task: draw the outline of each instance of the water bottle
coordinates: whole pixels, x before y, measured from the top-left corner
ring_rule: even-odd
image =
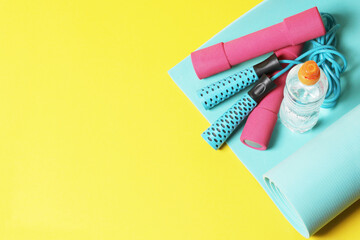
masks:
[[[292,68],[287,77],[284,89],[284,98],[281,104],[279,116],[281,121],[286,127],[295,132],[302,133],[312,129],[318,121],[320,108],[324,100],[328,87],[328,81],[323,71],[318,66],[315,61],[308,61],[302,64],[299,64]]]

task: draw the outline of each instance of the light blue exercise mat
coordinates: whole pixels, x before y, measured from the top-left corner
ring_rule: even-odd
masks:
[[[359,122],[360,116],[360,104],[355,109],[351,111],[302,147],[289,157],[276,166],[264,175],[264,180],[272,198],[276,204],[291,223],[303,236],[308,237],[314,233],[348,207],[360,198],[360,126]]]
[[[320,228],[352,203],[359,198],[360,180],[359,173],[360,163],[360,107],[355,108],[360,102],[360,56],[360,27],[360,1],[348,0],[303,0],[299,1],[285,0],[266,0],[260,4],[224,29],[201,47],[205,47],[221,42],[225,42],[264,28],[280,22],[285,18],[315,6],[322,12],[326,12],[332,14],[341,26],[338,32],[338,50],[344,54],[348,61],[348,68],[342,76],[342,94],[336,107],[331,109],[321,109],[319,122],[312,131],[302,134],[293,133],[277,122],[267,151],[260,151],[249,148],[240,142],[241,127],[231,135],[227,142],[232,150],[263,187],[289,221],[303,236],[308,237],[313,234]],[[247,61],[236,66],[231,69],[202,80],[198,79],[193,69],[190,57],[186,58],[168,72],[174,81],[210,123],[214,122],[247,92],[249,88],[221,103],[210,110],[205,110],[198,95],[196,90],[203,88],[239,71],[250,67],[263,60],[271,54]],[[204,144],[208,146],[208,151],[217,154],[202,138],[201,134],[205,129],[199,129],[199,144]],[[189,48],[189,53],[195,50]]]

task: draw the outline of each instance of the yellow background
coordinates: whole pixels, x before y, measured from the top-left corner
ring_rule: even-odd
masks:
[[[76,1],[72,0],[60,1],[10,1],[0,0],[0,9],[0,239],[67,239],[175,240],[256,239],[303,239],[288,223],[255,180],[226,145],[221,151],[212,151],[200,137],[200,132],[208,126],[207,122],[167,75],[168,70],[216,33],[261,1],[222,1],[166,0],[146,1]],[[320,232],[314,239],[359,239],[360,204],[357,203]]]

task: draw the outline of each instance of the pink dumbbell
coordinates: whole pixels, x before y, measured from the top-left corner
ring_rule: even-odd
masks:
[[[276,123],[277,122],[279,109],[283,98],[283,92],[288,71],[274,81],[277,87],[266,96],[249,115],[241,135],[240,140],[246,145],[252,148],[259,150],[266,150],[268,146],[270,140]],[[301,53],[303,45],[302,44],[294,46],[288,47],[275,51],[276,56],[280,59],[285,59],[292,60],[298,57]],[[277,73],[275,71],[274,75]]]
[[[300,44],[307,41],[324,35],[326,31],[317,7],[312,8],[287,18],[282,22],[258,31],[225,43],[222,42],[206,48],[195,51],[191,55],[192,63],[197,76],[201,79],[211,76],[215,74],[229,69],[233,66],[248,60],[279,49]]]

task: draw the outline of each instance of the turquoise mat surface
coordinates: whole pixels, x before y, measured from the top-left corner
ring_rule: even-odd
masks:
[[[221,42],[225,42],[280,22],[287,17],[313,7],[317,6],[320,12],[332,13],[341,27],[338,33],[338,50],[344,54],[348,61],[348,68],[342,76],[342,94],[336,107],[332,109],[321,109],[320,120],[313,130],[301,135],[291,132],[278,122],[275,128],[269,145],[269,149],[265,151],[258,151],[247,147],[240,142],[241,128],[236,131],[227,142],[232,150],[268,193],[296,229],[303,235],[307,237],[315,232],[326,222],[330,220],[330,215],[324,215],[324,219],[307,220],[309,225],[304,228],[291,220],[279,203],[279,199],[273,193],[271,189],[267,188],[263,175],[275,167],[304,145],[318,135],[360,103],[360,68],[356,67],[360,64],[360,29],[358,25],[360,21],[360,1],[348,0],[337,1],[333,0],[320,0],[316,1],[310,0],[295,1],[283,0],[268,0],[260,4],[227,27],[204,44],[201,48]],[[171,77],[209,122],[212,123],[241,97],[241,93],[210,110],[205,111],[195,91],[238,71],[256,64],[268,56],[266,55],[243,63],[232,68],[232,69],[203,80],[198,79],[192,67],[190,55],[169,71]],[[299,169],[297,177],[302,178],[311,174],[316,174],[316,170],[308,172]],[[356,153],[350,148],[339,150],[345,157]],[[324,140],[315,143],[327,149],[329,142]],[[321,191],[312,196],[299,195],[300,198],[316,198]],[[200,135],[205,129],[199,129],[199,141],[203,141]],[[336,205],[330,203],[328,211],[335,212],[331,207]],[[321,171],[332,171],[325,165]],[[353,126],[355,130],[360,131],[360,127]],[[336,128],[341,132],[341,126]],[[214,151],[210,146],[208,151]],[[311,175],[318,181],[317,176]],[[334,192],[339,190],[333,187]],[[189,53],[194,50],[189,48]],[[289,187],[295,190],[295,186]],[[357,187],[360,183],[355,182]],[[337,213],[341,210],[336,208]],[[350,135],[349,140],[354,136]],[[355,125],[354,121],[349,121]],[[350,192],[351,187],[347,188]]]
[[[359,122],[360,116],[360,104],[353,110],[352,110],[329,127],[289,157],[280,163],[263,176],[271,197],[289,221],[303,236],[308,237],[314,233],[348,207],[360,198],[360,126]]]

